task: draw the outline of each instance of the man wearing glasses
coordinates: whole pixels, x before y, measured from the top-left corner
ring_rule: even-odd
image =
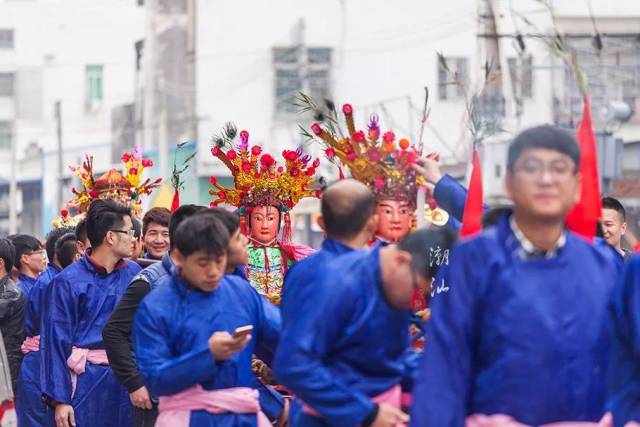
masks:
[[[11,240],[16,250],[15,265],[19,272],[17,283],[20,289],[28,299],[29,294],[39,275],[44,271],[47,266],[46,250],[42,248],[41,242],[36,238],[30,235],[25,234],[11,235]]]
[[[58,427],[66,427],[78,425],[105,426],[122,426],[131,424],[131,410],[127,391],[117,381],[108,363],[102,338],[102,329],[131,280],[141,270],[137,264],[125,259],[131,256],[134,231],[129,208],[110,200],[96,200],[89,208],[86,219],[87,235],[92,246],[81,259],[67,268],[54,279],[50,288],[50,304],[44,316],[41,332],[41,343],[43,358],[43,392],[55,410],[55,422]]]
[[[511,418],[527,426],[566,421],[598,421],[605,412],[606,377],[608,342],[606,323],[609,294],[619,274],[611,251],[595,246],[566,230],[565,219],[578,197],[580,180],[578,169],[580,152],[573,136],[557,127],[541,126],[524,131],[513,140],[509,148],[507,162],[506,190],[513,202],[513,213],[505,214],[496,227],[491,227],[476,237],[462,242],[451,254],[449,266],[442,270],[436,281],[444,280],[450,288],[449,293],[433,298],[431,319],[427,327],[425,355],[416,380],[411,424],[418,426],[463,426],[487,422],[487,417]]]

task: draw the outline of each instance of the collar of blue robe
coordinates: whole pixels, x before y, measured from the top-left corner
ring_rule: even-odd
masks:
[[[92,248],[88,248],[83,259],[88,267],[92,269],[97,273],[101,275],[105,275],[109,274],[105,267],[96,262],[91,256]],[[126,263],[124,259],[120,259],[114,267],[114,271],[117,270],[122,269],[126,267]]]

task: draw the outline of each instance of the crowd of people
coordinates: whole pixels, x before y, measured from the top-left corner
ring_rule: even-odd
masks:
[[[638,426],[640,421],[640,257],[621,247],[626,228],[625,208],[614,198],[604,197],[598,237],[589,242],[566,229],[566,218],[580,191],[580,151],[573,135],[553,126],[542,126],[521,132],[509,145],[505,186],[513,205],[485,210],[482,233],[456,242],[467,191],[448,175],[441,175],[435,157],[411,158],[403,141],[393,149],[393,136],[383,135],[385,151],[395,161],[367,176],[344,142],[315,127],[313,132],[341,155],[353,178],[343,178],[321,189],[320,224],[326,236],[318,252],[291,242],[289,210],[305,195],[317,164],[298,152],[285,152],[286,170],[248,143],[248,134],[241,134],[237,151],[212,150],[232,170],[237,186],[228,189],[211,180],[217,199],[238,209],[183,205],[172,211],[156,207],[141,215],[127,198],[114,197],[113,186],[90,194],[81,222],[61,221],[42,242],[23,233],[0,239],[0,326],[15,391],[18,426],[355,426],[391,427],[396,426]],[[429,189],[428,227],[412,231],[411,220],[416,215],[415,190],[421,184]],[[369,125],[369,141],[355,150],[371,159],[376,139],[376,122]],[[360,138],[349,119],[351,108],[344,108],[353,142]]]

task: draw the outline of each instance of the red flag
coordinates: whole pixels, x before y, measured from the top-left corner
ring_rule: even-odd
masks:
[[[483,213],[483,192],[481,167],[479,153],[474,146],[472,162],[472,172],[463,215],[463,221],[460,233],[462,237],[470,236],[482,231],[481,220]]]
[[[581,153],[579,169],[582,179],[580,191],[580,201],[572,208],[567,217],[567,225],[569,229],[591,241],[595,236],[597,222],[601,215],[602,206],[597,158],[596,142],[591,115],[590,99],[585,96],[584,99],[583,116],[577,130],[577,138]]]
[[[172,213],[176,211],[179,208],[180,204],[179,195],[179,191],[177,190],[176,189],[172,200],[171,209],[170,209]]]

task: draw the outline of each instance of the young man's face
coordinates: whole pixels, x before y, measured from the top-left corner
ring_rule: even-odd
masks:
[[[230,238],[229,243],[228,249],[227,270],[232,269],[239,265],[247,264],[248,260],[248,252],[247,250],[248,240],[246,236],[242,234],[239,227],[233,234]]]
[[[23,254],[20,261],[21,263],[23,272],[30,275],[38,275],[46,269],[47,264],[47,260],[46,251],[43,249],[36,249],[38,250],[29,251]]]
[[[524,150],[513,166],[513,170],[508,173],[506,179],[506,186],[507,192],[514,204],[514,212],[532,219],[540,220],[563,221],[569,211],[579,198],[579,188],[580,178],[576,171],[577,167],[569,156],[553,150],[542,148],[530,148]]]
[[[154,259],[161,259],[164,254],[166,254],[169,249],[169,245],[170,241],[169,236],[169,228],[160,224],[151,222],[147,227],[146,232],[143,237],[144,245],[147,252]]]
[[[107,239],[110,239],[111,246],[114,253],[121,258],[130,258],[133,254],[133,246],[132,241],[135,239],[133,235],[133,224],[131,218],[128,216],[124,216],[122,225],[119,227],[111,229],[107,235]]]
[[[603,236],[608,243],[618,249],[620,250],[621,240],[626,231],[627,225],[622,216],[619,212],[613,209],[604,208],[602,211],[602,220]]]
[[[131,259],[135,260],[142,257],[143,255],[144,247],[142,239],[133,237],[132,242],[132,252]]]
[[[197,251],[187,256],[182,255],[176,247],[172,253],[179,276],[190,286],[205,292],[211,292],[216,289],[221,279],[225,273],[227,262],[227,253],[217,256],[200,251]]]

